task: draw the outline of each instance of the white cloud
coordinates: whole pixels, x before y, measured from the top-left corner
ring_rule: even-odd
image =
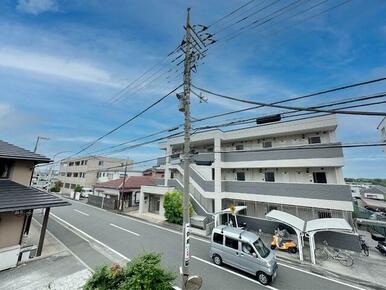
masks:
[[[111,74],[104,70],[100,69],[89,63],[70,59],[59,56],[44,54],[29,52],[12,48],[2,47],[4,48],[0,48],[0,66],[47,75],[56,77],[69,79],[82,82],[87,82],[114,87],[121,88],[122,84],[112,79]]]
[[[0,121],[1,121],[11,113],[12,109],[11,105],[3,103],[0,103]]]
[[[57,11],[58,7],[57,3],[53,0],[18,0],[17,9],[18,10],[25,13],[30,14],[37,15],[46,12],[53,11]]]

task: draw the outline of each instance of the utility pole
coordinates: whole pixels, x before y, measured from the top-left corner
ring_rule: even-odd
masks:
[[[37,136],[37,137],[34,148],[33,152],[36,153],[38,146],[40,140],[49,140],[49,138],[40,136]]]
[[[120,192],[119,199],[119,210],[122,211],[123,209],[123,201],[122,196],[124,192],[126,179],[127,174],[128,158],[128,156],[125,162],[124,176],[123,179],[122,188]]]
[[[190,196],[189,192],[190,186],[189,177],[190,179],[190,131],[191,127],[190,116],[190,99],[191,77],[191,38],[190,13],[190,8],[187,9],[185,44],[185,59],[184,64],[183,87],[184,90],[183,95],[184,128],[184,153],[183,157],[184,165],[184,176],[183,183],[184,181],[183,210],[183,228],[182,251],[182,265],[181,269],[182,279],[182,290],[186,290],[186,282],[188,281],[189,275],[190,243],[189,245],[190,225],[189,206]]]

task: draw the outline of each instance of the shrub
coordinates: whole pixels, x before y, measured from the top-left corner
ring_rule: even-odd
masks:
[[[167,192],[164,197],[164,201],[165,217],[167,220],[169,222],[177,224],[182,224],[183,220],[183,193],[178,191],[175,191],[171,192]],[[190,215],[192,215],[193,209],[192,210],[192,206],[189,202],[189,209]]]
[[[59,192],[61,188],[63,185],[64,184],[60,181],[56,181],[54,185],[50,190],[52,192]]]
[[[75,189],[74,187],[74,192],[82,192],[83,188],[82,186],[78,185],[76,185]]]
[[[135,258],[124,267],[114,264],[110,268],[105,266],[97,270],[89,279],[83,287],[84,290],[151,290],[155,289],[160,290],[172,290],[172,283],[175,278],[175,274],[164,269],[161,265],[161,258],[159,254],[153,253],[148,253]]]

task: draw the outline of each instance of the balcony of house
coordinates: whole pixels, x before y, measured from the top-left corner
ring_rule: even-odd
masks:
[[[271,167],[313,167],[317,166],[326,167],[340,167],[344,165],[344,161],[342,148],[338,147],[342,143],[333,143],[329,144],[317,144],[297,146],[273,147],[255,150],[230,151],[221,153],[222,168],[236,168]]]

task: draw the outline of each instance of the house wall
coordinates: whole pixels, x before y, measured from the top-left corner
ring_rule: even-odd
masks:
[[[14,213],[0,213],[0,249],[3,248],[17,245],[19,244],[25,218],[25,214],[17,215],[12,214]]]
[[[28,186],[30,185],[31,178],[33,171],[34,166],[34,162],[32,161],[20,160],[15,160],[13,164],[13,166],[10,173],[9,179],[15,182],[19,183],[23,185]]]

